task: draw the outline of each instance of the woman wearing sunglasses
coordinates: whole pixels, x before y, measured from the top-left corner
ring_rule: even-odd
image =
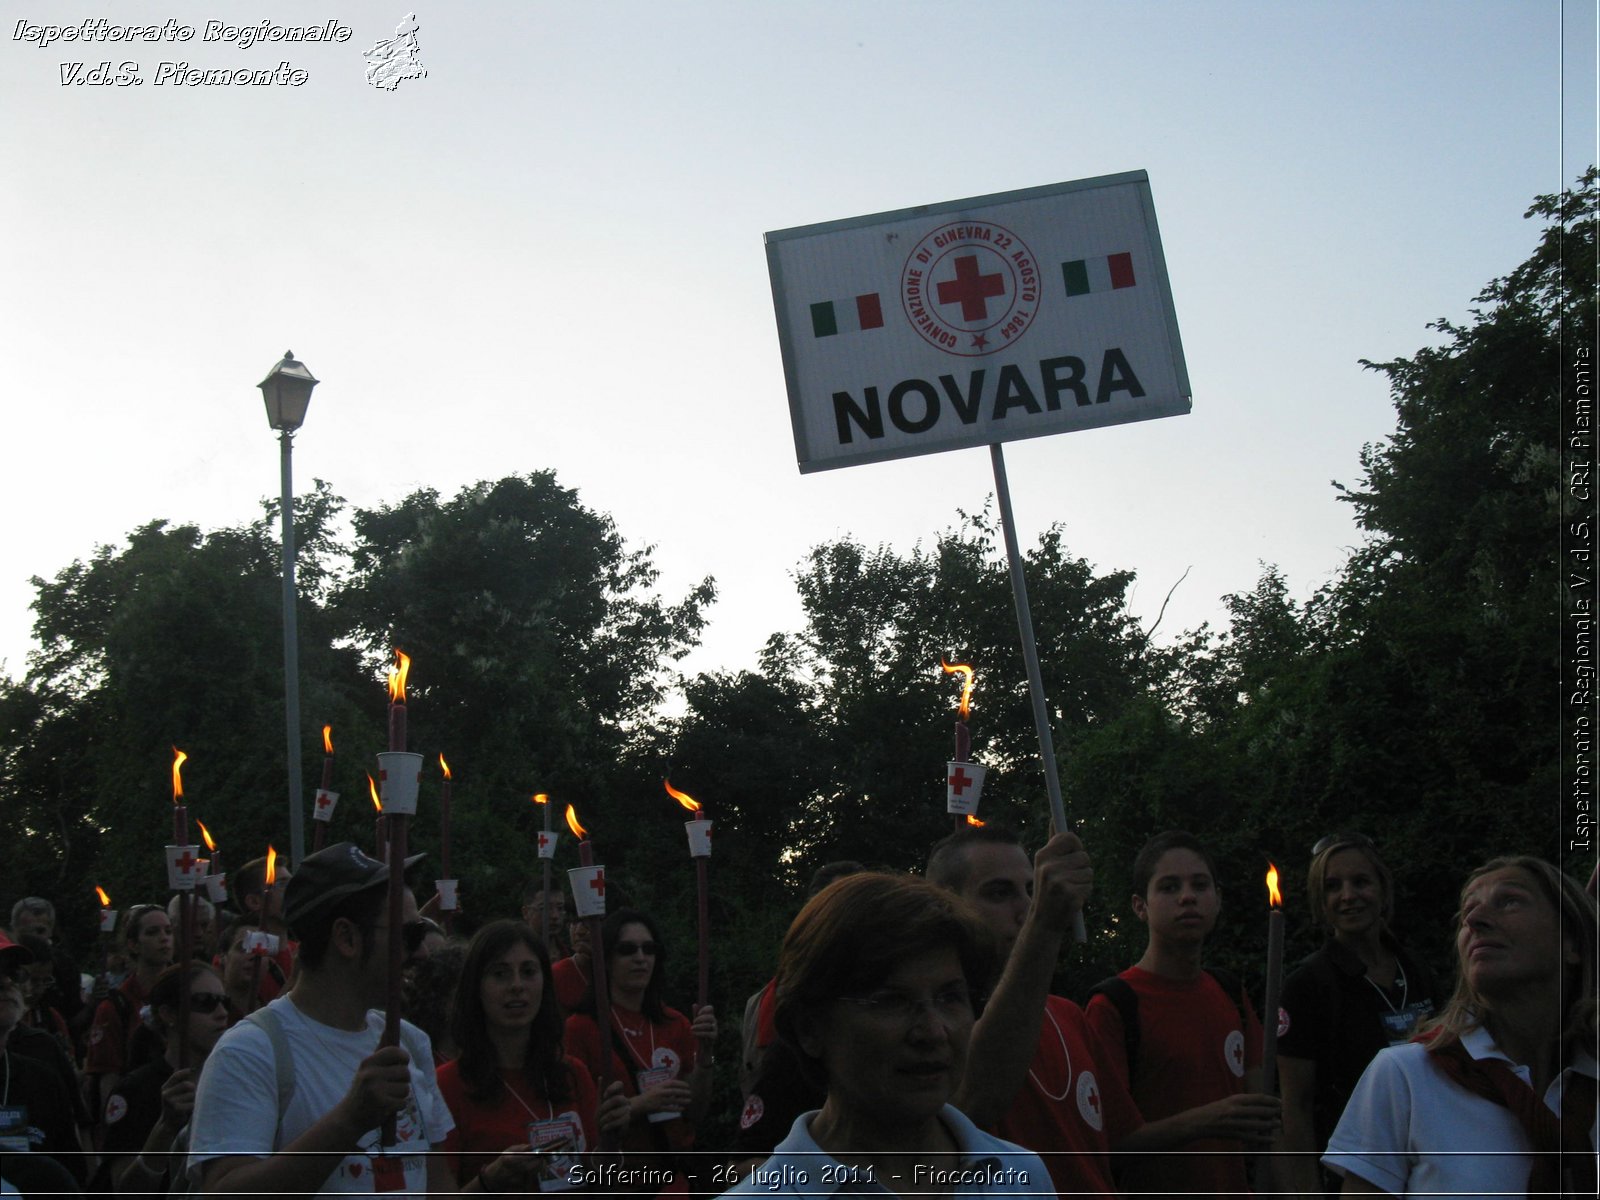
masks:
[[[697,1010],[693,1021],[663,1002],[666,948],[654,919],[641,912],[627,908],[608,915],[601,930],[610,1005],[610,1029],[602,1032],[597,1024],[593,988],[566,1025],[567,1049],[596,1075],[622,1081],[629,1104],[629,1119],[620,1147],[644,1156],[627,1160],[663,1173],[692,1174],[692,1162],[674,1157],[694,1147],[695,1125],[704,1118],[711,1098],[713,1054],[717,1028],[711,1005]],[[666,1188],[651,1185],[650,1193]]]
[[[1292,1173],[1287,1182],[1303,1195],[1340,1190],[1340,1178],[1317,1164],[1362,1072],[1381,1048],[1406,1043],[1441,1001],[1427,965],[1403,948],[1388,926],[1393,908],[1393,880],[1372,842],[1358,832],[1326,836],[1314,846],[1307,881],[1307,899],[1313,922],[1328,932],[1325,944],[1292,972],[1284,983],[1282,1007],[1289,1024],[1279,1035],[1279,1063],[1285,1125],[1279,1148],[1298,1155],[1281,1160],[1280,1170]]]
[[[103,1115],[105,1130],[103,1148],[110,1179],[119,1193],[166,1192],[183,1160],[171,1153],[175,1136],[186,1127],[194,1106],[196,1084],[207,1057],[229,1024],[230,1014],[221,978],[207,965],[192,963],[170,966],[156,980],[149,997],[152,1028],[163,1036],[163,1055],[126,1075],[109,1095]],[[188,987],[189,1013],[186,1028],[180,1021],[181,990]],[[175,1068],[182,1059],[186,1043],[188,1067]]]

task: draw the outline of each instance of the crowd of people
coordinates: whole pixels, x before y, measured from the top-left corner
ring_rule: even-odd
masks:
[[[1594,894],[1539,858],[1496,858],[1469,874],[1461,891],[1453,991],[1392,930],[1393,880],[1373,841],[1352,832],[1326,837],[1311,850],[1306,900],[1327,941],[1287,975],[1276,1020],[1279,1089],[1263,1083],[1263,1021],[1241,980],[1204,961],[1224,890],[1204,842],[1180,830],[1154,836],[1135,858],[1127,915],[1144,931],[1141,957],[1076,1002],[1051,988],[1095,879],[1088,851],[1074,833],[1057,833],[1030,856],[1017,834],[994,824],[963,828],[934,845],[919,876],[836,862],[819,871],[779,950],[775,975],[744,1004],[737,1088],[718,1094],[714,1054],[724,1031],[714,1006],[669,1004],[668,943],[652,914],[622,905],[599,921],[579,920],[568,899],[531,883],[517,918],[490,919],[463,939],[403,889],[404,1021],[389,1045],[390,867],[347,842],[316,852],[267,888],[262,861],[234,873],[230,908],[194,902],[190,959],[180,962],[181,903],[137,905],[79,962],[44,897],[16,900],[0,948],[0,1189],[25,1195],[168,1195],[585,1191],[642,1196],[899,1194],[906,1195],[1596,1195],[1596,910]],[[738,1115],[736,1133],[712,1146],[702,1132],[716,1107]]]

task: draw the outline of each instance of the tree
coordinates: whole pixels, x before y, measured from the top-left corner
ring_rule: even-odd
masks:
[[[452,837],[454,862],[474,864],[480,890],[506,895],[526,882],[525,846],[538,815],[529,798],[536,791],[550,794],[558,806],[574,802],[585,825],[601,833],[609,853],[627,848],[627,806],[636,802],[623,761],[644,740],[673,676],[669,667],[695,645],[716,588],[709,577],[675,604],[657,597],[651,549],[627,549],[610,518],[586,507],[548,471],[470,485],[448,501],[426,488],[392,505],[355,510],[352,571],[330,601],[337,626],[360,650],[375,680],[397,646],[410,655],[411,741],[432,760],[442,750],[457,778]],[[431,823],[417,829],[422,849],[436,849]]]

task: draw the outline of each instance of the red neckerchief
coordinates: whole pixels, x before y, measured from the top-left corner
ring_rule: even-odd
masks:
[[[1593,1197],[1596,1193],[1595,1149],[1589,1141],[1596,1112],[1597,1096],[1596,1080],[1572,1071],[1567,1074],[1562,1101],[1564,1116],[1559,1118],[1504,1059],[1475,1059],[1457,1039],[1444,1046],[1432,1044],[1436,1039],[1430,1035],[1417,1039],[1428,1043],[1431,1060],[1449,1078],[1469,1092],[1507,1108],[1518,1120],[1534,1149],[1535,1157],[1526,1196],[1567,1195]]]

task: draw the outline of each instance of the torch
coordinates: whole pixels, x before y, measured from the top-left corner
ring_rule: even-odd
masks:
[[[712,824],[702,805],[664,780],[665,789],[683,808],[695,816],[685,824],[689,845],[689,851],[696,869],[698,925],[698,981],[696,1009],[702,1008],[708,1003],[709,973],[708,864],[711,851]]]
[[[388,859],[387,825],[384,817],[383,806],[376,783],[369,772],[366,776],[369,783],[369,791],[375,812],[375,856],[386,863]]]
[[[1262,1066],[1263,1074],[1263,1091],[1269,1095],[1275,1093],[1277,1080],[1277,1044],[1280,1026],[1279,1009],[1283,969],[1284,931],[1283,901],[1278,886],[1278,870],[1270,861],[1266,880],[1269,896],[1269,933],[1266,990],[1263,1016],[1265,1023]]]
[[[941,657],[938,664],[946,675],[962,675],[960,709],[956,717],[956,754],[945,766],[945,810],[954,818],[955,828],[959,830],[964,823],[961,818],[971,816],[978,811],[978,798],[983,795],[984,765],[972,761],[972,733],[967,727],[967,716],[972,710],[972,668],[965,663],[948,663]]]
[[[259,897],[259,905],[257,913],[257,929],[249,936],[249,948],[252,955],[252,981],[250,993],[250,1001],[253,1007],[259,1007],[261,983],[267,957],[277,950],[265,928],[269,895],[276,882],[276,850],[269,844]]]
[[[550,945],[551,929],[550,907],[551,891],[551,867],[558,836],[551,831],[549,795],[540,792],[532,797],[533,802],[541,807],[543,827],[537,840],[538,854],[542,868],[541,899],[541,938],[548,949]]]
[[[320,851],[325,845],[327,829],[338,800],[338,794],[331,790],[334,756],[334,751],[331,739],[331,725],[323,725],[323,736],[325,753],[322,771],[321,784],[317,793],[313,812],[314,828],[313,852]]]
[[[174,882],[179,894],[180,933],[178,962],[186,967],[192,955],[194,914],[193,893],[198,870],[198,861],[193,852],[196,848],[188,845],[187,809],[183,802],[184,795],[180,769],[187,758],[187,754],[173,746],[174,757],[171,769],[173,790],[173,834],[175,845],[168,848],[169,861],[180,869],[175,877],[169,872],[169,882]],[[180,988],[179,1005],[179,1027],[187,1032],[190,1007],[188,987]],[[180,1046],[178,1069],[185,1069],[189,1064],[189,1043],[186,1035]],[[171,857],[174,850],[180,852],[175,859]]]
[[[605,911],[605,876],[603,864],[595,864],[593,847],[586,829],[579,823],[574,806],[568,804],[565,811],[566,822],[577,839],[581,866],[568,871],[578,913],[589,929],[592,958],[600,1059],[596,1076],[597,1095],[603,1095],[611,1077],[611,1035],[612,1021],[602,928]]]
[[[440,827],[441,835],[441,878],[435,881],[440,897],[440,906],[446,931],[451,932],[457,904],[456,880],[450,876],[450,835],[452,792],[452,774],[444,755],[439,753],[439,761],[443,774]]]
[[[204,880],[208,899],[215,905],[223,905],[227,900],[226,876],[223,866],[223,858],[206,826],[197,818],[197,823],[209,855],[209,868]]]
[[[407,853],[407,818],[415,814],[420,783],[422,755],[406,752],[406,684],[411,658],[396,649],[397,666],[388,670],[389,712],[389,750],[379,755],[382,807],[387,828],[388,860],[388,982],[384,1032],[380,1045],[387,1047],[399,1045],[403,978],[404,865]],[[396,1146],[396,1119],[392,1113],[383,1123],[380,1146]]]
[[[115,928],[118,911],[111,907],[111,901],[104,889],[96,885],[95,889],[100,903],[99,939],[103,978],[108,972],[111,937]]]

